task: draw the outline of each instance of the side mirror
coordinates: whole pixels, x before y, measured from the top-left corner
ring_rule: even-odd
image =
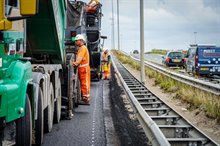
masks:
[[[23,16],[31,16],[36,14],[37,12],[38,0],[20,0],[20,14]]]
[[[101,36],[102,39],[107,39],[107,36]]]
[[[162,56],[163,59],[166,57]]]

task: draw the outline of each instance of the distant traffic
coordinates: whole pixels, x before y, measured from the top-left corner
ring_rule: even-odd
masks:
[[[193,75],[194,76],[204,76],[208,77],[218,75],[219,77],[220,73],[220,48],[215,45],[208,45],[210,44],[204,45],[198,44],[194,44],[189,46],[188,50],[164,50],[154,49],[150,52],[146,53],[148,60],[151,58],[150,60],[168,67],[177,67],[185,69],[185,73],[186,72]],[[132,54],[139,54],[138,50],[134,50]],[[151,54],[152,55],[147,55],[147,54]],[[161,56],[161,58],[157,57]],[[151,57],[148,56],[153,56]]]

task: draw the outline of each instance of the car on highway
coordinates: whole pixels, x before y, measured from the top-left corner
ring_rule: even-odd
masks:
[[[134,54],[139,54],[139,51],[138,50],[134,50],[133,53]]]
[[[184,53],[181,51],[170,51],[164,56],[162,56],[162,63],[169,67],[172,66],[176,66],[183,67],[184,63]]]
[[[190,45],[190,46],[187,53],[186,70],[186,72],[191,73],[195,75],[203,76],[220,75],[220,47],[216,47],[215,45]]]

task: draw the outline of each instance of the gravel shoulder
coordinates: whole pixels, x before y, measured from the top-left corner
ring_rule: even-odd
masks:
[[[159,86],[155,86],[154,83],[154,79],[150,79],[146,76],[145,86],[152,92],[162,100],[168,105],[171,107],[183,117],[193,124],[196,127],[219,144],[220,144],[220,138],[219,140],[220,134],[220,126],[217,122],[217,120],[207,117],[204,112],[203,112],[199,109],[189,109],[189,107],[190,105],[183,101],[179,99],[174,98],[173,99],[174,95],[170,93],[165,93]],[[125,64],[124,66],[139,80],[140,80],[140,72],[130,67],[129,65]]]

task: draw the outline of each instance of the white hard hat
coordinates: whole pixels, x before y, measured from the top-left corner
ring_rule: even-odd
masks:
[[[76,35],[75,40],[75,41],[78,40],[83,40],[85,43],[85,39],[83,35],[80,34]]]
[[[104,52],[105,53],[107,54],[108,53],[108,49],[105,49]]]

